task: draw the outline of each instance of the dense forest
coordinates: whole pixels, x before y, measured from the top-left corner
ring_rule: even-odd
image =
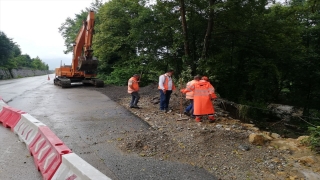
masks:
[[[197,74],[208,76],[220,96],[231,101],[248,106],[264,109],[271,103],[279,103],[291,105],[303,109],[303,117],[319,126],[320,107],[320,0],[288,0],[279,2],[271,0],[158,0],[152,5],[146,0],[111,0],[105,3],[96,0],[91,6],[75,15],[75,18],[69,18],[59,27],[59,31],[65,40],[66,52],[72,52],[72,45],[79,29],[86,18],[89,9],[96,11],[95,32],[93,39],[93,47],[95,56],[99,59],[99,76],[109,84],[126,85],[128,78],[135,73],[142,74],[142,84],[146,85],[152,82],[157,82],[158,76],[168,69],[174,69],[176,82],[181,79],[186,82]]]
[[[49,66],[45,63],[38,57],[34,58],[32,58],[27,54],[20,54],[22,53],[20,48],[18,44],[14,42],[11,38],[7,37],[7,36],[4,32],[0,31],[0,68],[10,69],[14,69],[27,68],[37,70],[49,70]]]

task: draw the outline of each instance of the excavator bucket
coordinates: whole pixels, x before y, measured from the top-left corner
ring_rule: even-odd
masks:
[[[86,59],[83,57],[79,57],[78,60],[79,60],[78,63],[78,71],[96,71],[98,66],[98,60],[94,57],[90,59]]]

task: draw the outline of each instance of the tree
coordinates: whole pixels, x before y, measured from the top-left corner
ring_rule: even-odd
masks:
[[[319,58],[320,60],[320,42],[319,38],[320,34],[320,14],[319,16],[320,5],[314,1],[292,1],[291,6],[289,7],[291,11],[295,13],[300,24],[301,34],[300,32],[301,47],[302,51],[300,55],[297,59],[292,73],[289,78],[290,86],[288,86],[290,90],[289,96],[292,104],[299,106],[304,108],[304,115],[309,116],[312,109],[319,109],[318,105],[320,102],[320,84],[319,86],[320,75],[319,71],[320,63]]]
[[[83,21],[85,21],[88,15],[88,13],[91,9],[92,10],[96,12],[99,10],[102,5],[102,0],[94,0],[96,1],[92,2],[89,8],[85,8],[85,10],[81,10],[79,14],[75,14],[75,18],[71,19],[73,18],[68,17],[65,21],[65,22],[61,24],[61,25],[58,29],[59,33],[61,34],[65,41],[66,50],[63,52],[66,54],[72,52],[73,52],[73,46],[78,33],[83,24]]]
[[[8,63],[10,58],[12,58],[13,54],[14,46],[14,44],[11,39],[8,38],[4,32],[0,31],[0,65],[1,67],[5,67]]]
[[[183,0],[179,0],[180,4],[181,21],[182,25],[184,41],[184,49],[186,58],[189,58],[190,51],[189,46],[188,29],[187,25],[186,16],[185,1]]]
[[[84,20],[86,20],[88,14],[89,13],[85,11],[81,11],[80,14],[75,14],[76,18],[72,19],[69,17],[67,18],[65,22],[61,24],[61,25],[58,29],[65,41],[66,50],[63,52],[66,54],[72,52],[73,52],[73,45],[75,44],[75,40],[80,29]]]
[[[204,39],[203,48],[201,58],[206,60],[207,56],[208,51],[211,38],[211,34],[213,29],[213,24],[214,24],[213,20],[214,16],[214,8],[213,6],[215,2],[215,0],[209,0],[209,5],[208,10],[209,8],[208,23],[206,33]]]

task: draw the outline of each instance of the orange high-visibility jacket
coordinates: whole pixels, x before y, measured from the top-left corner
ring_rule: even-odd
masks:
[[[186,93],[186,98],[189,99],[193,99],[194,93],[195,92],[191,91]],[[186,86],[186,88],[188,88],[196,83],[200,82],[196,80],[191,80],[193,81],[189,81]]]
[[[128,81],[128,93],[130,93],[139,91],[139,84],[136,78],[135,77],[131,77]]]
[[[166,91],[167,89],[168,91],[168,87],[169,77],[164,74],[162,75],[165,77],[165,81],[164,81],[163,85]],[[176,88],[172,79],[172,90],[175,90]],[[159,85],[158,88],[159,89],[161,89]]]
[[[208,82],[201,81],[201,82],[196,83],[188,88],[180,91],[184,93],[192,91],[194,92],[194,115],[203,115],[214,114],[215,111],[214,110],[213,104],[210,100],[217,97],[214,91],[214,89],[212,85]]]

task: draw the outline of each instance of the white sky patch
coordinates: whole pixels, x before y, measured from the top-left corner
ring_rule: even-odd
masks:
[[[65,65],[71,64],[72,54],[70,53],[66,55],[62,51],[66,49],[64,45],[64,40],[58,30],[61,25],[68,17],[75,18],[75,14],[79,14],[81,10],[85,10],[85,8],[89,8],[91,4],[95,0],[0,0],[0,31],[2,31],[10,38],[19,45],[22,52],[22,54],[28,54],[32,58],[39,56],[39,58],[49,65],[49,69],[54,69],[60,66],[61,59]]]

